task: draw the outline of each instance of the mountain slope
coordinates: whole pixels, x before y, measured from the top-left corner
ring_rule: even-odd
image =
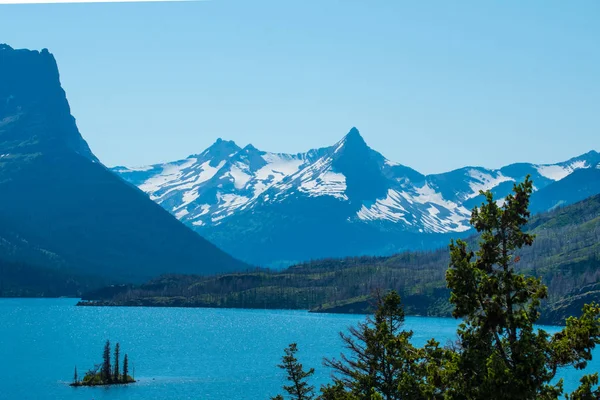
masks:
[[[114,175],[99,162],[81,136],[71,115],[65,94],[60,85],[58,70],[54,57],[47,51],[14,50],[3,44],[0,48],[0,194],[0,219],[11,229],[4,234],[11,245],[0,246],[0,259],[19,259],[13,255],[20,253],[27,255],[31,251],[19,251],[23,243],[47,256],[24,260],[40,267],[58,267],[52,259],[59,259],[58,266],[80,273],[118,280],[138,281],[167,272],[194,273],[212,273],[246,268],[246,265],[234,259],[183,225],[139,190]]]
[[[356,128],[352,128],[346,136],[332,146],[298,154],[283,154],[263,152],[250,145],[240,149],[235,143],[220,140],[204,152],[176,162],[139,168],[115,167],[113,171],[149,194],[151,198],[185,223],[230,253],[250,262],[267,266],[279,266],[316,258],[371,254],[383,255],[406,249],[431,249],[445,243],[450,236],[468,235],[470,210],[481,201],[479,190],[491,190],[498,199],[511,192],[513,184],[531,174],[537,192],[531,205],[536,212],[547,210],[559,204],[565,205],[600,192],[596,176],[600,171],[600,154],[593,151],[558,164],[542,165],[522,163],[509,165],[496,170],[479,167],[467,167],[440,174],[424,175],[408,167],[391,161],[368,146]],[[568,185],[568,195],[563,192]]]
[[[552,183],[536,192],[532,197],[532,212],[540,212],[571,204],[580,201],[596,194],[600,193],[600,168],[579,169],[560,180]]]
[[[207,277],[187,276],[165,276],[136,287],[125,286],[88,294],[85,298],[110,305],[265,308],[292,308],[331,312],[366,312],[369,304],[368,297],[377,289],[396,289],[401,295],[408,314],[450,316],[449,292],[446,287],[445,274],[449,264],[449,255],[447,247],[430,252],[407,252],[387,257],[364,257],[320,260],[291,267],[281,271],[261,270]],[[537,235],[532,246],[523,248],[519,253],[518,269],[526,274],[540,277],[548,287],[549,297],[544,306],[542,323],[563,324],[565,316],[578,314],[584,302],[600,301],[600,206],[600,194],[581,202],[532,217],[525,230]],[[468,240],[470,246],[474,246],[478,238],[471,236]]]

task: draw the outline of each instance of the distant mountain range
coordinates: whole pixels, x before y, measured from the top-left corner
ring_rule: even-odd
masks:
[[[114,175],[96,158],[79,132],[60,82],[56,61],[48,51],[13,50],[9,45],[0,45],[0,294],[21,295],[57,293],[39,285],[30,290],[23,287],[27,282],[57,279],[63,287],[71,287],[69,294],[77,290],[77,283],[64,285],[65,281],[71,279],[89,286],[109,281],[140,281],[168,272],[204,274],[244,269],[247,265],[231,257],[182,224],[133,186]]]
[[[318,312],[370,313],[371,298],[374,290],[394,289],[400,293],[405,311],[410,315],[450,316],[452,308],[449,302],[450,292],[447,287],[445,275],[450,261],[449,248],[445,246],[437,250],[422,252],[405,252],[386,257],[369,256],[319,260],[296,265],[280,271],[259,270],[205,277],[184,275],[160,277],[138,286],[130,285],[114,286],[85,294],[83,300],[96,300],[82,305],[149,306],[297,309],[311,309]],[[525,229],[536,236],[533,245],[523,247],[518,253],[517,270],[525,275],[540,277],[548,289],[548,299],[543,302],[542,323],[564,324],[565,318],[572,315],[579,315],[584,304],[600,301],[600,194],[577,203],[548,212],[541,213],[531,218]],[[466,239],[471,249],[475,247],[479,237],[475,235]]]
[[[249,145],[241,149],[235,142],[219,140],[206,150],[180,161],[138,168],[115,167],[109,170],[98,160],[80,134],[61,85],[55,58],[47,51],[15,50],[5,44],[0,48],[0,296],[9,288],[12,296],[44,292],[44,282],[55,282],[50,294],[71,291],[115,281],[137,282],[166,273],[209,274],[248,269],[248,263],[264,266],[282,266],[317,258],[391,254],[404,249],[429,249],[447,245],[449,237],[470,235],[468,220],[472,206],[479,202],[478,190],[491,189],[499,199],[507,194],[514,183],[531,174],[537,191],[532,198],[532,209],[537,212],[569,204],[600,192],[600,155],[593,151],[561,163],[549,165],[514,164],[495,170],[472,166],[442,174],[425,175],[387,159],[367,145],[355,127],[335,145],[298,154],[267,153]],[[29,276],[39,277],[31,288],[22,287]],[[217,247],[246,262],[238,261]]]
[[[497,199],[506,196],[515,182],[522,181],[528,174],[532,176],[536,192],[532,198],[532,211],[538,212],[573,203],[600,192],[600,154],[593,151],[557,164],[513,164],[497,169],[466,167],[445,173],[425,175],[409,167],[389,160],[368,146],[356,128],[352,128],[349,133],[333,146],[296,154],[269,153],[257,149],[251,145],[241,148],[236,143],[219,139],[206,150],[182,160],[136,168],[115,167],[111,170],[147,193],[149,197],[186,224],[231,254],[248,262],[268,266],[281,266],[316,258],[384,254],[406,249],[426,249],[445,245],[450,237],[469,235],[470,210],[481,201],[479,190],[491,190]]]

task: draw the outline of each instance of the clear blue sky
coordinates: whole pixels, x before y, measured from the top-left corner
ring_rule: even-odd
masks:
[[[214,0],[201,2],[169,3],[26,5],[0,5],[0,40],[18,48],[49,49],[57,58],[64,87],[80,129],[97,156],[107,165],[139,165],[177,159],[202,151],[219,136],[268,151],[295,152],[333,144],[355,125],[369,144],[389,158],[425,173],[441,172],[466,165],[499,166],[517,161],[556,162],[600,147],[600,1],[513,1],[237,0]]]

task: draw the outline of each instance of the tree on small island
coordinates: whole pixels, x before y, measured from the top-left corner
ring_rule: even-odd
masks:
[[[113,379],[112,378],[111,370],[110,355],[110,342],[108,339],[105,344],[105,345],[103,353],[103,362],[101,371],[101,375],[102,379],[104,382],[111,383]]]
[[[107,340],[104,347],[103,356],[103,362],[100,364],[96,364],[92,369],[88,370],[82,380],[79,380],[76,366],[75,369],[73,381],[69,386],[97,386],[135,383],[135,381],[128,373],[128,358],[127,354],[124,355],[123,366],[123,370],[121,374],[119,368],[120,346],[118,342],[115,347],[114,358],[114,370],[111,366],[110,355],[110,341]]]
[[[125,354],[123,364],[123,376],[129,376],[128,373],[128,358],[127,354]]]
[[[118,342],[115,347],[114,354],[114,363],[113,380],[118,382],[120,378],[119,373],[120,371],[119,366],[120,346]]]

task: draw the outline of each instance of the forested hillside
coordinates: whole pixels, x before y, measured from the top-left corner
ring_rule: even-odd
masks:
[[[369,295],[376,289],[394,289],[402,295],[407,313],[415,315],[449,315],[450,309],[445,281],[445,273],[449,260],[448,249],[427,252],[407,252],[389,257],[366,257],[320,260],[294,266],[279,272],[260,270],[207,277],[174,275],[164,276],[140,286],[120,286],[88,294],[85,298],[104,305],[269,308],[310,309],[314,311],[341,312],[366,312],[369,306]],[[581,309],[580,302],[600,298],[600,292],[594,285],[600,276],[600,196],[594,196],[579,203],[533,217],[528,225],[528,231],[537,235],[533,245],[520,251],[519,270],[540,277],[549,288],[549,297],[543,321],[549,322],[572,309]],[[474,244],[477,238],[471,238],[470,242]]]
[[[0,297],[79,297],[83,293],[99,286],[108,284],[108,280],[94,276],[82,275],[71,270],[45,268],[21,262],[12,262],[4,260],[0,260]]]

